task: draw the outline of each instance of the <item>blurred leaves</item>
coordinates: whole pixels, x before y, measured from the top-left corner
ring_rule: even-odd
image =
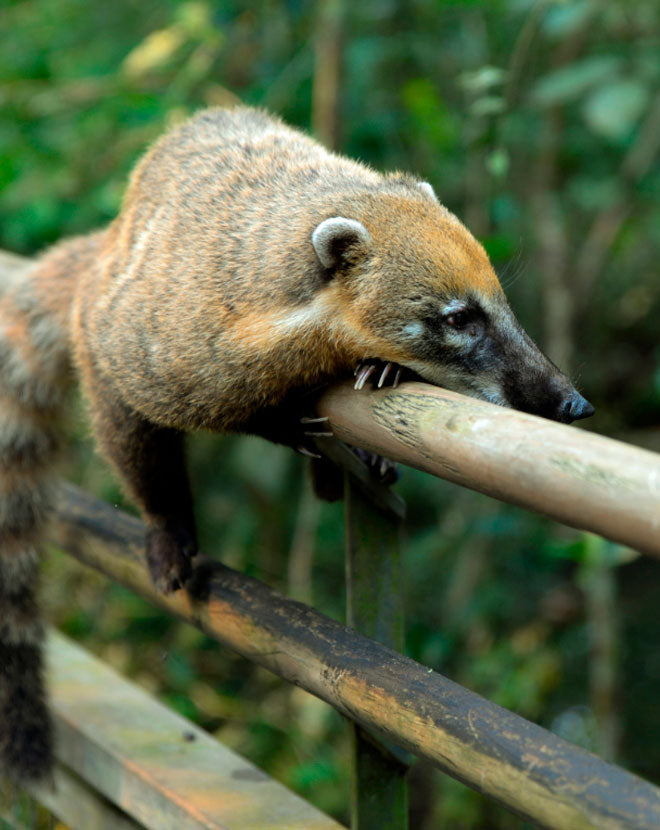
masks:
[[[555,70],[541,77],[534,85],[531,92],[531,102],[541,107],[554,106],[577,100],[596,86],[612,80],[616,75],[622,63],[621,59],[615,56],[604,55],[585,58]]]
[[[427,141],[434,150],[440,151],[453,145],[457,139],[458,127],[456,121],[441,98],[438,90],[427,78],[417,78],[407,82],[402,89],[402,99],[415,124],[420,126],[420,138]]]

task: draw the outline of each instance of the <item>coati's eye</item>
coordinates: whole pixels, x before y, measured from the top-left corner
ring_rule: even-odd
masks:
[[[470,323],[472,316],[468,310],[464,309],[457,309],[446,314],[443,318],[445,323],[455,329],[459,330],[465,328]]]

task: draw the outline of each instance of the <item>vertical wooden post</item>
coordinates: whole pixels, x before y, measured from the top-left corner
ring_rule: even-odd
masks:
[[[317,7],[315,63],[312,98],[312,127],[315,134],[323,144],[330,149],[337,149],[339,142],[339,111],[340,87],[343,41],[344,0],[319,0]]]
[[[399,651],[403,649],[403,601],[399,552],[403,503],[398,511],[396,500],[389,507],[376,507],[357,480],[347,472],[345,490],[346,570],[347,594],[347,623],[358,631]],[[351,723],[352,737],[351,807],[351,830],[404,830],[408,827],[407,764],[396,756],[396,749],[391,749],[357,725]]]

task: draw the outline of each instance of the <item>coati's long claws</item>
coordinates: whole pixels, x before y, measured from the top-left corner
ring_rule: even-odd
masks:
[[[376,369],[376,365],[370,364],[366,369],[362,382],[361,389],[365,384],[366,382]]]
[[[329,421],[329,416],[320,416],[316,417],[310,416],[304,416],[300,418],[300,423],[304,425],[325,424]],[[303,432],[303,435],[316,438],[321,437],[334,437],[334,433],[329,430],[318,430],[311,429]]]
[[[319,459],[323,457],[319,454],[315,453],[307,448],[301,445],[300,445],[295,448],[297,452],[298,452],[304,456],[311,458]]]
[[[387,376],[393,367],[393,364],[389,361],[385,366],[380,376],[377,386],[377,388],[382,388],[384,382]]]
[[[356,378],[354,386],[354,390],[362,390],[373,373],[378,369],[378,380],[373,382],[373,388],[380,389],[386,386],[390,386],[393,388],[397,388],[401,380],[403,367],[392,361],[385,362],[378,359],[372,359],[373,362],[364,360],[359,361],[354,373]]]
[[[359,390],[363,389],[366,382],[371,375],[375,370],[376,366],[372,364],[363,367],[358,376],[355,384],[354,389]]]
[[[359,360],[355,368],[354,372],[354,376],[358,377],[357,376],[361,371],[367,367],[369,358],[365,357]]]
[[[393,484],[398,478],[398,469],[396,463],[370,451],[354,447],[351,448],[354,454],[369,468],[373,475],[379,479],[383,484],[388,485]]]

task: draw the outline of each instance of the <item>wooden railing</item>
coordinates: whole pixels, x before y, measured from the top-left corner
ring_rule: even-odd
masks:
[[[340,439],[510,503],[534,510],[571,526],[588,530],[655,556],[660,556],[660,455],[574,427],[569,427],[531,415],[505,409],[429,385],[411,383],[397,389],[354,395],[349,384],[329,391],[321,401],[320,413],[329,416],[333,432]]]
[[[346,538],[349,629],[300,603],[289,600],[258,581],[201,557],[186,591],[167,597],[154,590],[144,565],[142,524],[67,484],[62,486],[49,540],[86,564],[118,581],[247,658],[326,701],[350,720],[353,728],[351,825],[358,830],[402,830],[407,825],[406,771],[410,752],[544,828],[660,828],[660,789],[618,767],[605,762],[398,653],[402,640],[399,533],[404,511],[400,499],[372,478],[366,467],[338,439],[374,451],[417,468],[596,533],[654,555],[660,555],[660,456],[586,432],[506,410],[423,384],[407,384],[397,389],[355,392],[347,385],[330,390],[319,404],[337,438],[319,439],[319,448],[346,470]],[[80,749],[60,748],[61,758],[78,776],[145,827],[159,827],[124,798],[128,788],[117,785],[102,790],[103,776],[86,775]],[[162,790],[172,801],[173,816],[184,802],[192,815],[204,815],[193,786],[179,793],[171,780]]]
[[[517,812],[545,827],[660,827],[660,790],[604,762],[379,644],[273,592],[264,585],[214,562],[201,562],[187,593],[165,598],[152,587],[143,564],[141,523],[69,487],[63,487],[52,538],[59,546],[209,634],[232,649],[327,701],[357,724],[354,746],[354,824],[360,827],[405,827],[404,764],[391,744],[403,747]],[[546,492],[560,486],[562,498],[584,488],[580,464],[587,466],[596,483],[593,498],[605,500],[626,475],[625,492],[638,493],[630,507],[640,527],[651,527],[659,512],[658,494],[644,488],[660,470],[660,458],[601,438],[522,416],[421,386],[383,393],[349,395],[344,389],[331,392],[322,405],[336,432],[342,431],[354,441],[411,461],[412,441],[395,450],[391,436],[379,443],[373,423],[363,414],[393,398],[408,431],[421,433],[428,422],[434,435],[447,399],[454,433],[452,476],[470,474],[454,460],[463,452],[482,483],[496,462],[476,466],[466,449],[471,424],[478,434],[494,424],[501,430],[514,423],[517,430],[549,432],[543,446],[564,472],[559,481],[544,482]],[[356,458],[337,443],[325,450],[350,469],[347,502],[352,622],[365,626],[356,609],[369,608],[371,635],[388,641],[400,638],[399,611],[382,610],[399,598],[395,541],[402,508],[395,497],[372,480]],[[500,441],[493,447],[514,482],[524,478],[519,469],[529,464],[537,477],[542,463],[525,453],[517,462],[510,442]],[[573,464],[564,463],[568,441],[584,442]],[[421,466],[431,466],[433,456],[426,438]],[[639,509],[645,498],[657,500],[650,515]],[[603,519],[610,523],[618,508],[610,503]],[[608,463],[621,471],[613,482],[608,481]],[[629,542],[623,520],[616,537]],[[647,550],[655,550],[651,532],[643,541]],[[358,416],[364,419],[366,434],[357,434]],[[436,418],[429,413],[435,399],[440,401]],[[386,751],[373,740],[373,732],[385,741]],[[376,593],[365,602],[364,591]],[[544,504],[554,505],[551,493]]]
[[[162,608],[196,626],[231,649],[328,702],[357,725],[354,765],[355,791],[353,808],[354,826],[362,828],[405,828],[404,761],[395,747],[404,748],[544,828],[657,828],[660,824],[660,789],[607,763],[371,639],[281,595],[256,580],[209,560],[200,561],[187,591],[166,597],[153,588],[142,560],[143,530],[141,523],[67,485],[62,487],[57,515],[50,538],[84,563],[123,583]],[[369,612],[375,634],[396,630],[398,610],[388,614],[381,607],[397,602],[397,566],[384,545],[392,545],[391,527],[383,523],[384,511],[373,507],[368,495],[376,485],[355,480],[352,486],[359,495],[359,506],[352,501],[356,493],[349,494],[348,512],[355,511],[350,523],[359,521],[360,537],[367,540],[351,570],[353,583],[368,580],[382,600],[380,613]]]

